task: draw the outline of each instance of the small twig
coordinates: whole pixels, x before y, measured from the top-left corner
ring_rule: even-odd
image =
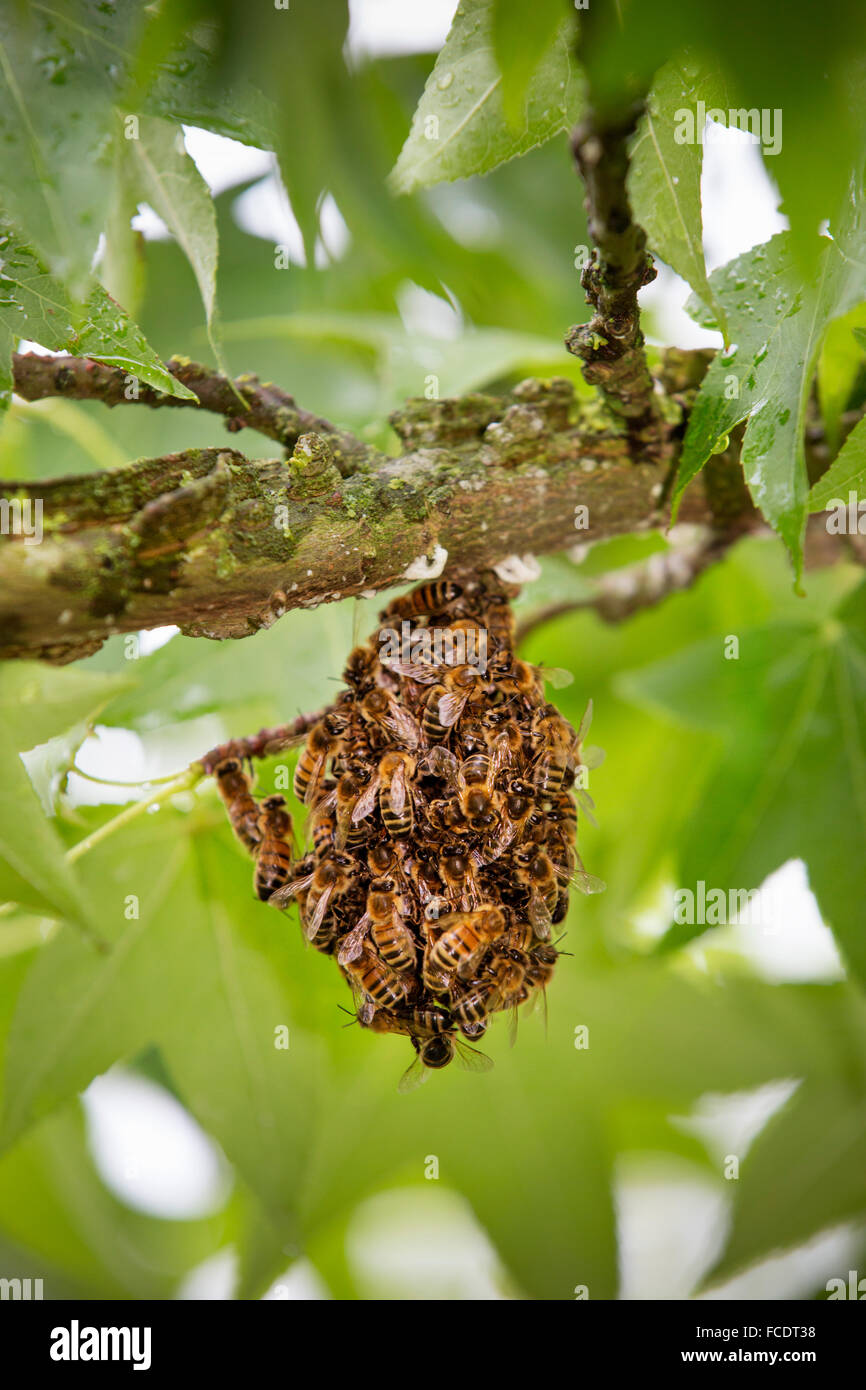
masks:
[[[161,802],[178,793],[193,789],[205,774],[201,765],[195,763],[171,782],[161,786],[150,795],[134,803],[80,841],[67,852],[65,857],[68,862],[73,863],[105,839],[144,813],[151,806]]]
[[[622,622],[642,610],[655,605],[674,593],[688,589],[710,565],[722,559],[730,545],[739,537],[739,533],[723,534],[717,533],[692,546],[675,548],[654,554],[647,561],[605,574],[599,581],[592,595],[582,599],[551,604],[527,616],[517,627],[517,639],[520,643],[533,631],[559,616],[572,611],[594,610],[602,621],[609,624]]]
[[[260,759],[272,756],[301,741],[314,725],[318,723],[332,707],[328,706],[314,713],[301,714],[294,720],[284,725],[262,730],[256,735],[228,741],[203,755],[198,764],[206,775],[212,775],[218,763],[229,757],[233,757],[243,760]]]
[[[592,110],[572,134],[572,149],[585,185],[589,233],[596,245],[580,280],[595,314],[588,324],[572,328],[566,339],[566,347],[584,362],[583,375],[589,384],[599,387],[611,412],[625,423],[635,459],[657,461],[664,456],[665,429],[654,398],[654,384],[646,361],[637,295],[640,288],[654,280],[656,273],[643,229],[634,221],[626,187],[629,159],[627,146],[643,108],[639,102],[618,118],[602,119]]]
[[[15,394],[30,402],[55,396],[73,400],[97,400],[108,406],[139,404],[153,408],[193,408],[223,415],[230,433],[249,427],[291,450],[303,433],[328,434],[338,468],[346,475],[354,471],[353,465],[366,451],[364,444],[327,421],[297,406],[292,396],[271,383],[261,384],[254,374],[245,374],[234,380],[186,358],[172,357],[166,364],[167,371],[196,395],[197,401],[169,396],[134,378],[128,371],[89,359],[65,355],[15,354],[13,360]]]

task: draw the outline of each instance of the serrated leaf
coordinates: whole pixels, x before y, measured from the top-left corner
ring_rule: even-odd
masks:
[[[155,388],[173,396],[195,400],[195,395],[170,375],[146,341],[140,329],[98,284],[92,287],[83,306],[76,306],[64,285],[48,273],[38,255],[8,223],[0,224],[0,337],[4,346],[0,366],[0,398],[8,404],[12,383],[11,353],[18,338],[29,338],[52,350],[64,350],[123,368]]]
[[[64,846],[46,817],[8,731],[0,725],[0,774],[3,784],[3,795],[0,801],[0,902],[13,901],[49,914],[67,917],[80,924],[87,924],[88,912],[73,870],[64,860]]]
[[[52,915],[68,916],[80,924],[89,925],[90,907],[83,898],[76,875],[64,859],[64,845],[46,816],[18,753],[36,748],[80,725],[81,733],[111,699],[133,683],[127,678],[52,667],[36,662],[0,664],[0,759],[4,791],[0,807],[0,901],[14,901]]]
[[[136,683],[132,676],[105,675],[72,667],[60,668],[34,661],[0,663],[0,718],[14,746],[20,751],[30,749],[62,733],[82,721],[92,721],[111,700]]]
[[[866,367],[866,356],[864,340],[866,333],[866,304],[858,306],[847,314],[831,323],[826,334],[818,366],[818,384],[822,418],[828,447],[833,453],[838,446],[842,414],[845,410],[858,377]]]
[[[525,98],[532,75],[546,52],[550,48],[561,25],[563,8],[561,0],[538,0],[529,8],[520,0],[494,0],[491,28],[492,45],[497,66],[502,76],[503,106],[509,125],[516,126],[523,115]]]
[[[422,187],[484,173],[569,129],[579,119],[585,100],[585,84],[572,55],[572,19],[563,23],[528,84],[522,121],[513,129],[506,116],[502,87],[503,80],[494,55],[492,32],[493,0],[462,0],[413,118],[412,128],[390,177],[395,192],[410,193]]]
[[[701,879],[709,888],[755,890],[771,872],[793,857],[805,860],[811,888],[851,970],[866,981],[866,933],[861,905],[863,892],[862,849],[866,831],[866,591],[862,585],[837,609],[835,616],[815,623],[774,624],[740,633],[738,659],[725,660],[723,638],[713,638],[621,679],[622,692],[640,703],[712,732],[716,739],[716,768],[692,811],[678,848],[678,883],[693,890]],[[665,939],[667,949],[703,933],[703,924],[672,926]],[[808,808],[809,834],[803,832],[804,808]]]
[[[181,127],[155,117],[140,117],[138,123],[137,137],[124,142],[141,197],[151,205],[178,241],[194,272],[205,311],[209,339],[220,369],[228,374],[218,337],[216,313],[216,280],[218,253],[216,218],[209,189],[186,151]]]
[[[733,1227],[723,1256],[712,1271],[709,1283],[725,1279],[755,1260],[803,1242],[828,1227],[860,1217],[866,1212],[866,1095],[861,1084],[840,1082],[834,1083],[804,1082],[757,1138],[742,1163],[734,1194]],[[847,1269],[838,1273],[847,1281]]]
[[[650,248],[687,281],[693,290],[713,311],[719,327],[726,336],[725,308],[716,298],[707,276],[703,247],[701,203],[702,144],[678,142],[677,112],[703,99],[709,106],[721,105],[721,79],[695,64],[671,61],[657,75],[631,146],[628,189],[635,217],[646,231]]]
[[[839,525],[834,526],[834,530],[849,530],[849,519],[847,513],[850,492],[866,494],[866,420],[860,420],[848,436],[841,450],[826,473],[816,482],[809,494],[808,502],[809,512],[820,512],[840,502],[847,511],[839,517]],[[861,513],[856,512],[855,529],[859,529]]]
[[[805,286],[792,256],[789,234],[784,233],[740,257],[709,277],[712,288],[727,314],[731,345],[712,362],[690,415],[674,497],[674,510],[683,491],[713,452],[723,448],[732,427],[747,420],[740,458],[753,501],[788,545],[798,578],[802,567],[802,545],[808,490],[803,437],[807,403],[826,326],[866,296],[866,268],[859,202],[835,240],[824,242],[815,282]]]
[[[111,173],[111,142],[117,126],[112,104],[125,74],[125,46],[136,15],[133,6],[106,7],[94,0],[72,0],[57,9],[36,5],[25,8],[10,5],[0,17],[0,177],[3,187],[3,207],[43,254],[53,275],[69,285],[73,299],[84,298],[109,196]]]

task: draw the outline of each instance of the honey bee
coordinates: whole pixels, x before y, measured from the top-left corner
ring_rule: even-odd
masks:
[[[549,704],[538,710],[532,722],[533,740],[541,748],[533,769],[533,782],[544,806],[552,805],[558,794],[566,787],[573,772],[577,736],[571,725]]]
[[[502,816],[505,826],[502,838],[502,848],[506,848],[514,842],[522,839],[526,828],[530,821],[541,819],[535,805],[533,788],[526,782],[516,777],[509,782],[507,792],[502,798],[501,803]]]
[[[346,714],[335,710],[328,713],[311,730],[297,764],[294,777],[294,793],[297,799],[307,805],[312,805],[329,757],[336,757],[348,725]]]
[[[356,694],[364,694],[375,685],[375,677],[377,665],[377,653],[369,643],[355,647],[350,654],[343,675],[343,679],[346,684],[352,687]]]
[[[259,825],[260,808],[251,793],[251,781],[239,758],[229,757],[217,764],[214,775],[218,792],[225,805],[234,833],[249,852],[255,852],[261,837]]]
[[[504,931],[506,923],[504,914],[499,908],[489,905],[485,905],[471,912],[453,913],[439,919],[438,925],[441,933],[429,953],[429,971],[450,976],[456,973],[462,979],[468,978],[485,947],[495,941]]]
[[[394,738],[412,748],[416,748],[420,741],[420,727],[413,715],[398,702],[392,693],[381,688],[376,688],[365,697],[359,707],[362,718],[372,724],[378,726]]]
[[[558,957],[561,953],[552,944],[542,943],[534,947],[529,956],[529,960],[526,970],[526,983],[532,990],[539,989],[544,990],[553,978]]]
[[[497,648],[509,650],[513,648],[515,640],[515,623],[508,599],[502,595],[491,595],[487,601],[485,616],[486,625],[489,636]]]
[[[415,969],[416,949],[413,936],[404,919],[405,905],[399,897],[394,881],[386,879],[375,882],[368,891],[365,914],[342,941],[338,954],[339,964],[348,965],[362,953],[364,936],[368,933],[380,956],[391,969],[398,972]]]
[[[459,805],[469,827],[478,832],[488,832],[499,823],[500,817],[497,802],[488,787],[482,783],[474,783],[463,787],[459,794]]]
[[[325,810],[320,810],[312,819],[312,840],[315,853],[320,858],[326,856],[335,846],[336,822],[333,816]]]
[[[452,1012],[464,1036],[478,1036],[486,1027],[488,1014],[516,1004],[526,976],[526,967],[517,956],[505,953],[499,956],[487,967],[484,978],[454,1004]],[[512,1036],[516,1026],[516,1012],[512,1016]]]
[[[341,962],[352,983],[380,1009],[397,1008],[405,1002],[406,988],[403,981],[389,966],[367,947],[363,947],[357,956],[346,962]]]
[[[440,878],[451,896],[458,897],[465,895],[475,905],[478,899],[478,890],[475,873],[476,866],[470,853],[465,853],[461,847],[450,844],[443,848],[438,865]]]
[[[412,1037],[417,1056],[398,1083],[398,1091],[405,1094],[413,1090],[426,1080],[431,1070],[440,1070],[456,1058],[465,1070],[482,1073],[487,1072],[493,1067],[493,1061],[489,1056],[470,1046],[450,1032],[425,1040]]]
[[[476,699],[483,695],[483,679],[477,667],[465,664],[450,669],[445,672],[443,683],[446,693],[438,699],[437,714],[439,723],[447,729],[454,726],[458,721],[467,703]]]
[[[407,835],[411,832],[414,821],[412,793],[408,783],[415,770],[415,759],[405,753],[387,753],[379,763],[379,807],[386,830],[393,840]]]
[[[378,779],[368,778],[365,785],[363,769],[356,765],[339,777],[334,793],[336,812],[336,826],[335,843],[338,850],[358,845],[366,839],[366,830],[360,823],[375,809],[378,786]]]
[[[430,691],[423,710],[421,725],[423,733],[428,742],[435,743],[447,737],[448,729],[439,716],[440,702],[448,696],[447,688],[442,684],[436,684]]]
[[[410,593],[392,601],[381,615],[382,619],[394,616],[402,618],[411,618],[444,612],[463,592],[460,586],[453,582],[439,579],[420,585]]]
[[[374,879],[388,877],[398,872],[398,858],[395,843],[388,840],[384,840],[370,847],[367,856],[367,861],[369,872]]]
[[[303,906],[299,898],[306,939],[319,946],[330,934],[323,930],[330,903],[346,893],[352,886],[355,878],[355,861],[347,855],[339,853],[321,861],[309,872],[278,889],[269,900],[279,907],[284,907],[293,896],[306,893]]]
[[[382,959],[395,971],[413,970],[416,962],[416,948],[413,936],[404,919],[405,905],[398,895],[393,880],[385,880],[372,886],[367,899],[367,907],[371,920],[370,935]]]
[[[479,669],[483,669],[482,663],[486,664],[487,646],[487,629],[468,619],[460,619],[451,622],[444,635],[443,652],[445,663],[452,666],[466,662],[468,652],[478,661]]]
[[[293,865],[292,820],[286,808],[285,799],[279,795],[267,797],[262,803],[259,824],[260,844],[258,849],[254,880],[257,897],[266,902],[276,890],[286,884],[290,877]]]
[[[544,702],[543,682],[539,668],[517,658],[508,650],[500,650],[491,659],[488,666],[488,677],[502,693],[511,696],[518,696],[535,706]]]
[[[448,1031],[454,1026],[448,1014],[440,1009],[419,1008],[397,1013],[381,1010],[371,1010],[364,1019],[359,1019],[365,1027],[380,1033],[391,1033],[422,1038],[430,1038]]]
[[[542,939],[549,938],[551,921],[559,894],[559,884],[554,865],[547,853],[533,844],[515,851],[513,858],[515,877],[529,892],[528,916],[537,936]]]

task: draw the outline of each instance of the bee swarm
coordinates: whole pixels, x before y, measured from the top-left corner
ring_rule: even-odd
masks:
[[[589,893],[604,886],[582,869],[576,849],[577,811],[573,790],[588,717],[577,732],[545,698],[543,672],[514,656],[513,588],[486,574],[458,585],[442,579],[424,584],[389,605],[369,641],[351,651],[344,674],[345,690],[309,733],[295,773],[295,794],[310,807],[311,851],[292,863],[289,847],[290,825],[281,797],[270,797],[258,808],[238,778],[238,760],[216,767],[217,781],[238,835],[257,857],[256,886],[260,897],[281,908],[296,900],[306,937],[319,950],[335,957],[355,996],[358,1022],[373,1031],[406,1034],[417,1053],[403,1084],[411,1085],[458,1054],[465,1065],[485,1070],[490,1060],[463,1042],[483,1035],[491,1015],[532,999],[550,983],[559,954],[551,940],[552,928],[566,917],[570,882]]]

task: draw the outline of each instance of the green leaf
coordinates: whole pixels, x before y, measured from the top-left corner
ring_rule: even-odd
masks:
[[[701,206],[702,143],[678,143],[676,113],[703,98],[710,107],[720,104],[720,80],[701,66],[687,62],[670,62],[657,75],[631,147],[628,189],[636,220],[645,228],[650,248],[688,282],[693,290],[712,310],[721,330],[726,331],[725,312],[708,281],[704,257]]]
[[[114,1299],[171,1299],[182,1276],[217,1249],[225,1222],[223,1215],[195,1220],[163,1220],[130,1210],[107,1190],[98,1174],[88,1147],[86,1128],[79,1106],[75,1103],[44,1122],[0,1160],[0,1238],[13,1242],[26,1258],[26,1269],[44,1280],[43,1297],[57,1299],[65,1281],[70,1281],[72,1297]]]
[[[866,365],[866,354],[862,335],[866,329],[866,304],[859,305],[841,318],[830,324],[824,342],[818,366],[818,381],[821,410],[828,447],[834,452],[838,446],[842,414],[847,406],[858,377]]]
[[[155,117],[140,117],[137,137],[125,142],[141,198],[147,201],[162,219],[180,245],[194,272],[205,310],[209,339],[220,369],[228,374],[217,335],[216,312],[216,280],[218,253],[216,219],[210,192],[185,148],[181,127]]]
[[[122,691],[130,689],[135,683],[131,675],[103,675],[71,666],[61,668],[34,661],[0,663],[0,719],[11,741],[19,751],[29,749],[65,732],[82,721],[92,722],[103,708]]]
[[[72,868],[64,861],[64,847],[45,815],[9,732],[0,725],[0,776],[3,780],[4,795],[0,808],[0,902],[13,901],[53,915],[65,916],[80,924],[87,924],[88,913]]]
[[[112,105],[125,72],[125,49],[129,27],[137,19],[133,6],[105,7],[91,0],[71,0],[59,8],[7,6],[0,20],[0,168],[4,208],[44,256],[52,274],[68,286],[73,300],[84,297],[102,225],[111,181],[111,143],[117,127]]]
[[[842,448],[827,472],[815,483],[809,495],[808,502],[810,512],[819,512],[840,501],[847,509],[849,501],[849,491],[862,492],[866,485],[866,420],[860,420],[847,437]]]
[[[502,89],[503,79],[494,54],[492,31],[493,0],[460,0],[445,46],[440,52],[414,116],[410,133],[390,177],[395,191],[408,194],[422,187],[486,172],[569,129],[579,119],[584,103],[584,83],[572,57],[573,20],[562,22],[555,39],[536,68],[527,88],[523,118],[514,129],[507,119]]]
[[[32,661],[0,664],[0,762],[7,794],[0,806],[0,901],[14,901],[52,915],[65,915],[86,926],[91,912],[83,900],[77,878],[64,859],[64,847],[50,821],[46,818],[19,754],[23,750],[36,748],[80,725],[80,734],[66,753],[71,757],[90,723],[111,699],[133,683],[127,678],[52,667]]]
[[[789,1248],[840,1222],[861,1219],[866,1212],[866,1095],[861,1082],[803,1083],[753,1143],[741,1166],[739,1179],[734,1185],[734,1222],[725,1252],[711,1273],[710,1283],[725,1279],[758,1258]],[[847,1280],[847,1270],[838,1273]]]
[[[862,585],[829,617],[813,623],[776,623],[739,634],[739,658],[726,661],[723,638],[715,637],[621,679],[620,690],[635,701],[713,735],[714,773],[691,811],[677,850],[677,883],[693,890],[700,879],[710,888],[756,890],[768,874],[791,858],[804,858],[820,908],[852,971],[866,981],[866,939],[862,910],[862,847],[866,826],[866,593]],[[702,925],[673,926],[664,940],[668,949],[705,931]],[[809,834],[803,834],[803,807],[809,807]]]
[[[691,0],[668,0],[662,5],[647,5],[640,0],[620,0],[617,5],[599,6],[593,15],[592,52],[586,55],[598,104],[615,107],[652,83],[654,72],[684,48],[710,55],[726,74],[730,91],[725,107],[748,120],[749,110],[760,114],[766,124],[765,169],[782,193],[782,209],[790,219],[794,261],[809,279],[821,251],[814,232],[824,218],[833,224],[847,204],[850,174],[862,167],[863,149],[861,66],[857,57],[866,46],[866,12],[841,0],[828,0],[818,25],[813,0],[786,0],[783,15],[777,6],[757,6],[753,0],[726,0],[725,5],[697,5]]]
[[[740,458],[753,501],[788,545],[798,578],[801,570],[808,486],[803,439],[807,403],[826,326],[866,296],[866,278],[859,204],[834,241],[825,241],[815,282],[805,286],[792,259],[789,234],[782,233],[711,275],[711,287],[726,311],[731,341],[728,349],[715,357],[696,399],[685,438],[675,493],[675,504],[711,454],[721,448],[734,425],[747,420]],[[694,305],[695,316],[707,313]]]
[[[533,73],[552,44],[561,25],[563,8],[561,0],[538,0],[528,10],[521,0],[494,0],[491,28],[493,53],[502,77],[503,107],[509,126],[516,127],[524,114],[524,101]]]
[[[0,337],[3,347],[0,357],[0,396],[7,404],[12,384],[11,354],[19,338],[30,338],[49,350],[65,350],[123,368],[165,394],[194,399],[194,394],[168,373],[137,326],[101,286],[93,285],[83,306],[76,306],[64,285],[48,273],[38,255],[8,223],[0,224]]]

